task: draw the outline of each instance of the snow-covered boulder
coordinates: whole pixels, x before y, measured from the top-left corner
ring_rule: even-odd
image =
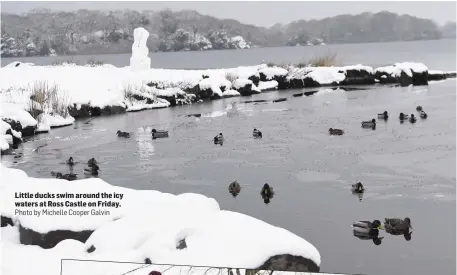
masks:
[[[223,92],[232,88],[232,85],[230,81],[221,76],[219,77],[215,76],[213,77],[205,78],[200,81],[198,85],[199,91],[199,97],[203,99],[208,98],[219,98],[223,97]]]
[[[134,70],[146,70],[150,69],[151,64],[151,60],[148,56],[149,50],[146,44],[149,36],[149,32],[143,28],[136,28],[134,31],[134,42],[132,46],[132,55],[130,59],[130,67]]]
[[[340,83],[343,85],[370,85],[375,84],[375,77],[373,68],[371,67],[359,64],[357,65],[356,65],[340,67],[338,71],[340,73],[344,73],[345,75],[345,80]]]
[[[21,125],[16,127],[12,126],[14,130],[22,133],[23,136],[30,136],[34,135],[37,126],[37,122],[28,112],[24,110],[22,106],[18,104],[6,103],[0,103],[0,118],[5,121],[10,120],[15,121],[16,125],[18,123]]]
[[[12,128],[10,124],[3,120],[0,120],[0,149],[2,152],[8,150],[12,146],[13,148],[17,148],[18,144],[22,143],[22,136],[21,132],[16,131]]]
[[[270,80],[272,81],[259,82],[258,87],[261,91],[270,91],[277,90],[278,88],[278,82],[274,80]]]
[[[316,67],[312,68],[311,72],[307,73],[304,78],[304,87],[314,87],[327,86],[338,85],[346,79],[345,73],[339,71],[339,69],[335,67]]]
[[[260,81],[267,81],[274,80],[278,82],[278,89],[285,89],[289,88],[289,81],[287,80],[288,70],[285,69],[280,67],[266,67],[259,70]]]
[[[256,87],[252,81],[248,79],[243,79],[239,78],[233,81],[233,89],[237,91],[243,96],[248,96],[254,94],[260,93],[261,91],[257,89],[255,89]]]
[[[428,68],[424,64],[420,63],[406,62],[401,63],[397,63],[393,65],[389,66],[381,67],[375,69],[375,76],[381,84],[398,83],[402,86],[406,86],[413,85],[415,86],[420,85],[428,85]]]

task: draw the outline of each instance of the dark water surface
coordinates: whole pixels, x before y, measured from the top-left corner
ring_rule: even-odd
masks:
[[[347,44],[316,46],[286,47],[255,48],[243,50],[226,50],[204,51],[157,53],[150,52],[151,64],[152,68],[184,69],[226,68],[251,65],[256,65],[266,62],[273,62],[279,64],[294,64],[312,59],[314,57],[337,53],[337,62],[342,65],[362,64],[375,67],[388,65],[398,62],[424,62],[430,69],[439,70],[456,70],[456,39],[444,39],[442,40],[359,44]],[[87,55],[69,56],[45,57],[10,58],[1,58],[1,67],[15,61],[30,62],[39,65],[51,65],[56,61],[74,60],[81,64],[85,64],[90,60],[99,60],[119,67],[128,66],[131,53],[126,54]]]
[[[291,97],[296,91],[285,91],[262,94],[249,98],[234,98],[180,107],[131,113],[124,115],[94,118],[93,125],[84,125],[80,120],[73,126],[52,130],[50,134],[41,135],[19,147],[16,156],[3,156],[4,164],[24,169],[30,176],[47,177],[52,170],[69,172],[64,162],[70,156],[83,163],[93,156],[100,162],[101,173],[99,177],[112,184],[137,189],[151,189],[178,194],[184,192],[200,193],[216,199],[222,208],[247,214],[289,230],[311,242],[320,251],[322,258],[321,271],[332,272],[378,274],[456,274],[455,254],[456,138],[456,80],[448,80],[421,87],[396,88],[378,87],[364,91],[334,91],[324,90],[308,97]],[[384,238],[380,246],[352,237],[352,221],[381,219],[387,217],[410,217],[414,230],[410,241],[381,232]],[[397,118],[400,112],[415,113],[416,105],[422,105],[430,117],[426,120],[419,119],[416,124],[400,124]],[[230,102],[252,99],[272,99],[287,96],[289,101],[264,104],[238,104],[237,111],[226,114],[224,110]],[[379,122],[376,130],[362,129],[359,124],[363,120],[369,120],[385,110],[392,114],[388,122]],[[276,193],[270,204],[264,204],[259,193],[265,181],[272,185]],[[350,193],[350,185],[361,180],[367,189],[362,201]],[[153,128],[170,130],[170,138],[152,140],[149,132]],[[237,179],[242,186],[241,192],[235,199],[228,193],[228,184]],[[221,131],[227,137],[223,146],[214,145],[211,138]],[[347,134],[338,137],[328,136],[329,127],[343,128]],[[119,139],[115,133],[118,129],[132,133],[131,139]],[[254,126],[263,132],[263,139],[257,141],[251,137]],[[198,119],[181,116],[190,113],[210,114]],[[79,164],[73,169],[82,176],[83,165]],[[37,152],[32,152],[36,147],[48,143]]]

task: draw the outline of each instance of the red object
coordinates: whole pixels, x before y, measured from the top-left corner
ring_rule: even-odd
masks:
[[[162,273],[158,271],[152,271],[147,275],[162,275]]]

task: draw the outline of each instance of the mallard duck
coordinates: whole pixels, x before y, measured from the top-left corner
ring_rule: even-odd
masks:
[[[420,111],[420,116],[422,119],[426,119],[428,117],[427,113],[423,112],[425,111]]]
[[[224,140],[223,134],[221,133],[218,134],[218,135],[214,137],[214,142],[215,144],[222,143]]]
[[[96,166],[97,162],[94,158],[91,158],[88,162],[88,164],[87,162],[88,166],[91,166],[95,164]]]
[[[385,218],[385,221],[384,226],[386,230],[387,233],[394,235],[400,235],[407,234],[409,233],[409,229],[412,229],[411,223],[410,219],[407,217],[403,220],[402,220],[398,218]]]
[[[229,192],[235,197],[240,193],[241,189],[241,188],[240,184],[236,181],[235,181],[231,183],[230,182],[229,188]]]
[[[98,171],[100,170],[98,165],[97,164],[96,160],[93,158],[91,158],[88,162],[86,167],[84,168],[84,172],[85,174],[94,175],[98,175]]]
[[[98,175],[98,171],[100,170],[98,165],[96,164],[91,164],[93,165],[89,165],[84,168],[84,173],[90,175]]]
[[[388,112],[386,111],[382,112],[384,113],[378,114],[378,118],[380,118],[386,120],[388,119]]]
[[[117,135],[118,137],[122,137],[129,138],[130,136],[130,134],[126,132],[123,132],[119,130],[117,131]]]
[[[421,112],[423,110],[422,106],[417,106],[416,109],[416,111]]]
[[[168,131],[162,130],[160,130],[152,129],[151,134],[152,132],[152,138],[154,139],[159,138],[163,138],[168,137]]]
[[[329,128],[329,134],[332,135],[336,135],[340,136],[344,134],[344,131],[340,129],[337,129]]]
[[[401,121],[408,119],[408,115],[404,114],[405,113],[400,113],[399,118]]]
[[[274,196],[274,192],[272,187],[267,183],[265,183],[261,190],[261,195],[264,199],[266,198],[270,199]]]
[[[254,129],[253,132],[253,137],[256,138],[262,138],[262,132],[256,129]]]
[[[361,182],[357,182],[357,183],[352,185],[352,192],[355,193],[363,193],[365,190],[363,184]]]
[[[77,174],[70,173],[66,174],[63,174],[59,172],[51,172],[51,175],[55,176],[58,179],[64,179],[68,181],[72,181],[77,179]]]
[[[66,162],[67,164],[71,166],[75,164],[73,159],[71,156]]]
[[[415,114],[411,114],[410,118],[409,119],[410,123],[415,123],[417,120],[415,116],[413,115]]]
[[[352,226],[354,232],[365,234],[369,234],[373,236],[374,236],[379,234],[378,230],[381,229],[383,229],[381,222],[379,220],[375,220],[372,222],[368,221],[364,221],[354,222]]]
[[[362,123],[362,127],[365,128],[372,128],[376,126],[376,121],[377,120],[373,119],[370,121],[363,121]]]

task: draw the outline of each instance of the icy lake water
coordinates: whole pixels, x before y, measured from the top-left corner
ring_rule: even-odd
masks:
[[[225,50],[190,52],[149,53],[152,68],[189,69],[226,68],[261,64],[265,62],[273,62],[279,64],[297,63],[318,56],[327,55],[328,53],[337,54],[337,59],[340,64],[347,65],[362,64],[375,67],[390,65],[397,62],[416,61],[425,63],[430,69],[441,70],[455,70],[456,48],[456,39],[443,39],[445,40],[425,41],[356,44],[330,45],[306,47],[283,47],[255,48],[243,50]],[[119,54],[115,55],[108,54],[104,55],[89,55],[46,57],[12,58],[1,58],[1,67],[14,61],[31,62],[37,65],[51,65],[56,61],[75,60],[80,64],[85,64],[90,60],[99,60],[119,67],[128,66],[131,54]]]
[[[366,274],[455,274],[455,267],[456,129],[456,83],[455,79],[432,83],[428,86],[402,88],[376,87],[360,91],[341,91],[323,90],[309,97],[292,97],[301,90],[273,92],[248,97],[219,100],[187,106],[94,118],[90,126],[78,121],[72,126],[52,130],[21,145],[14,155],[3,156],[2,161],[8,166],[15,166],[36,177],[49,177],[51,171],[70,172],[64,162],[70,156],[83,163],[93,156],[100,162],[100,177],[111,184],[138,189],[151,189],[173,193],[194,192],[215,198],[223,209],[237,211],[287,229],[311,242],[321,253],[322,260],[321,271]],[[264,60],[284,63],[330,51],[336,52],[344,64],[360,63],[375,66],[404,61],[424,62],[430,69],[455,70],[455,40],[282,48],[182,53],[150,53],[154,67],[185,68],[228,67],[257,64]],[[412,239],[407,241],[401,236],[391,236],[381,230],[382,244],[376,247],[372,241],[352,237],[352,221],[378,219],[383,221],[385,217],[411,217],[413,230]],[[415,113],[416,105],[422,105],[430,117],[413,125],[408,122],[400,124],[397,118],[400,112]],[[386,122],[381,121],[375,131],[360,128],[360,121],[371,119],[386,109],[392,117]],[[231,102],[258,99],[275,99],[287,96],[287,101],[267,104],[239,103],[236,111],[225,110]],[[276,193],[270,204],[264,204],[259,193],[265,181],[272,185]],[[361,180],[367,188],[362,201],[350,193],[350,185]],[[96,57],[119,66],[127,65],[129,55]],[[149,132],[153,128],[170,130],[170,138],[152,140]],[[228,193],[228,184],[235,180],[243,186],[241,192],[235,199]],[[213,145],[211,138],[221,131],[227,139],[222,146]],[[342,128],[347,132],[343,137],[328,136],[329,127]],[[118,129],[132,133],[131,139],[119,139],[115,133]],[[263,131],[264,139],[254,140],[251,134],[254,127]],[[41,64],[53,63],[50,58],[32,59],[26,61]],[[79,163],[73,170],[83,178],[83,165]],[[203,113],[200,119],[182,116],[190,113]],[[37,151],[33,149],[48,144]]]
[[[421,87],[396,88],[378,87],[361,91],[343,91],[323,90],[309,97],[291,97],[298,90],[266,93],[249,98],[234,98],[181,107],[146,111],[115,116],[94,118],[91,126],[79,121],[73,126],[51,130],[50,134],[40,135],[22,145],[16,152],[16,156],[2,156],[6,165],[24,169],[30,176],[49,177],[51,171],[69,172],[64,160],[71,156],[81,163],[94,156],[100,163],[101,178],[112,184],[139,189],[153,189],[171,193],[196,192],[215,198],[223,208],[247,214],[277,226],[283,227],[311,242],[320,251],[322,258],[321,271],[374,274],[455,274],[455,189],[456,80],[448,80]],[[375,246],[372,241],[359,240],[352,235],[352,221],[382,219],[392,217],[410,217],[414,230],[410,241],[381,232],[384,238],[381,245]],[[428,120],[420,120],[414,125],[408,122],[400,124],[397,117],[400,112],[415,113],[416,105],[422,105],[429,115]],[[376,131],[360,128],[360,121],[370,119],[386,109],[392,114],[388,122],[379,122]],[[239,103],[236,111],[225,111],[230,102],[251,99],[273,99],[287,96],[287,101],[267,104]],[[264,204],[259,193],[265,181],[272,185],[276,193],[270,204]],[[362,201],[350,193],[350,185],[361,180],[367,189]],[[170,130],[170,138],[152,140],[149,132],[152,127]],[[228,184],[237,179],[242,186],[241,192],[235,199],[228,193]],[[347,134],[337,137],[327,135],[328,127],[344,128]],[[223,146],[214,145],[211,138],[221,131],[227,137]],[[119,129],[133,133],[130,139],[119,139],[115,133]],[[253,127],[260,129],[265,137],[255,141],[251,136]],[[203,113],[200,119],[181,116],[189,113]],[[73,171],[82,175],[83,164],[77,164]],[[46,143],[37,153],[32,150]]]

